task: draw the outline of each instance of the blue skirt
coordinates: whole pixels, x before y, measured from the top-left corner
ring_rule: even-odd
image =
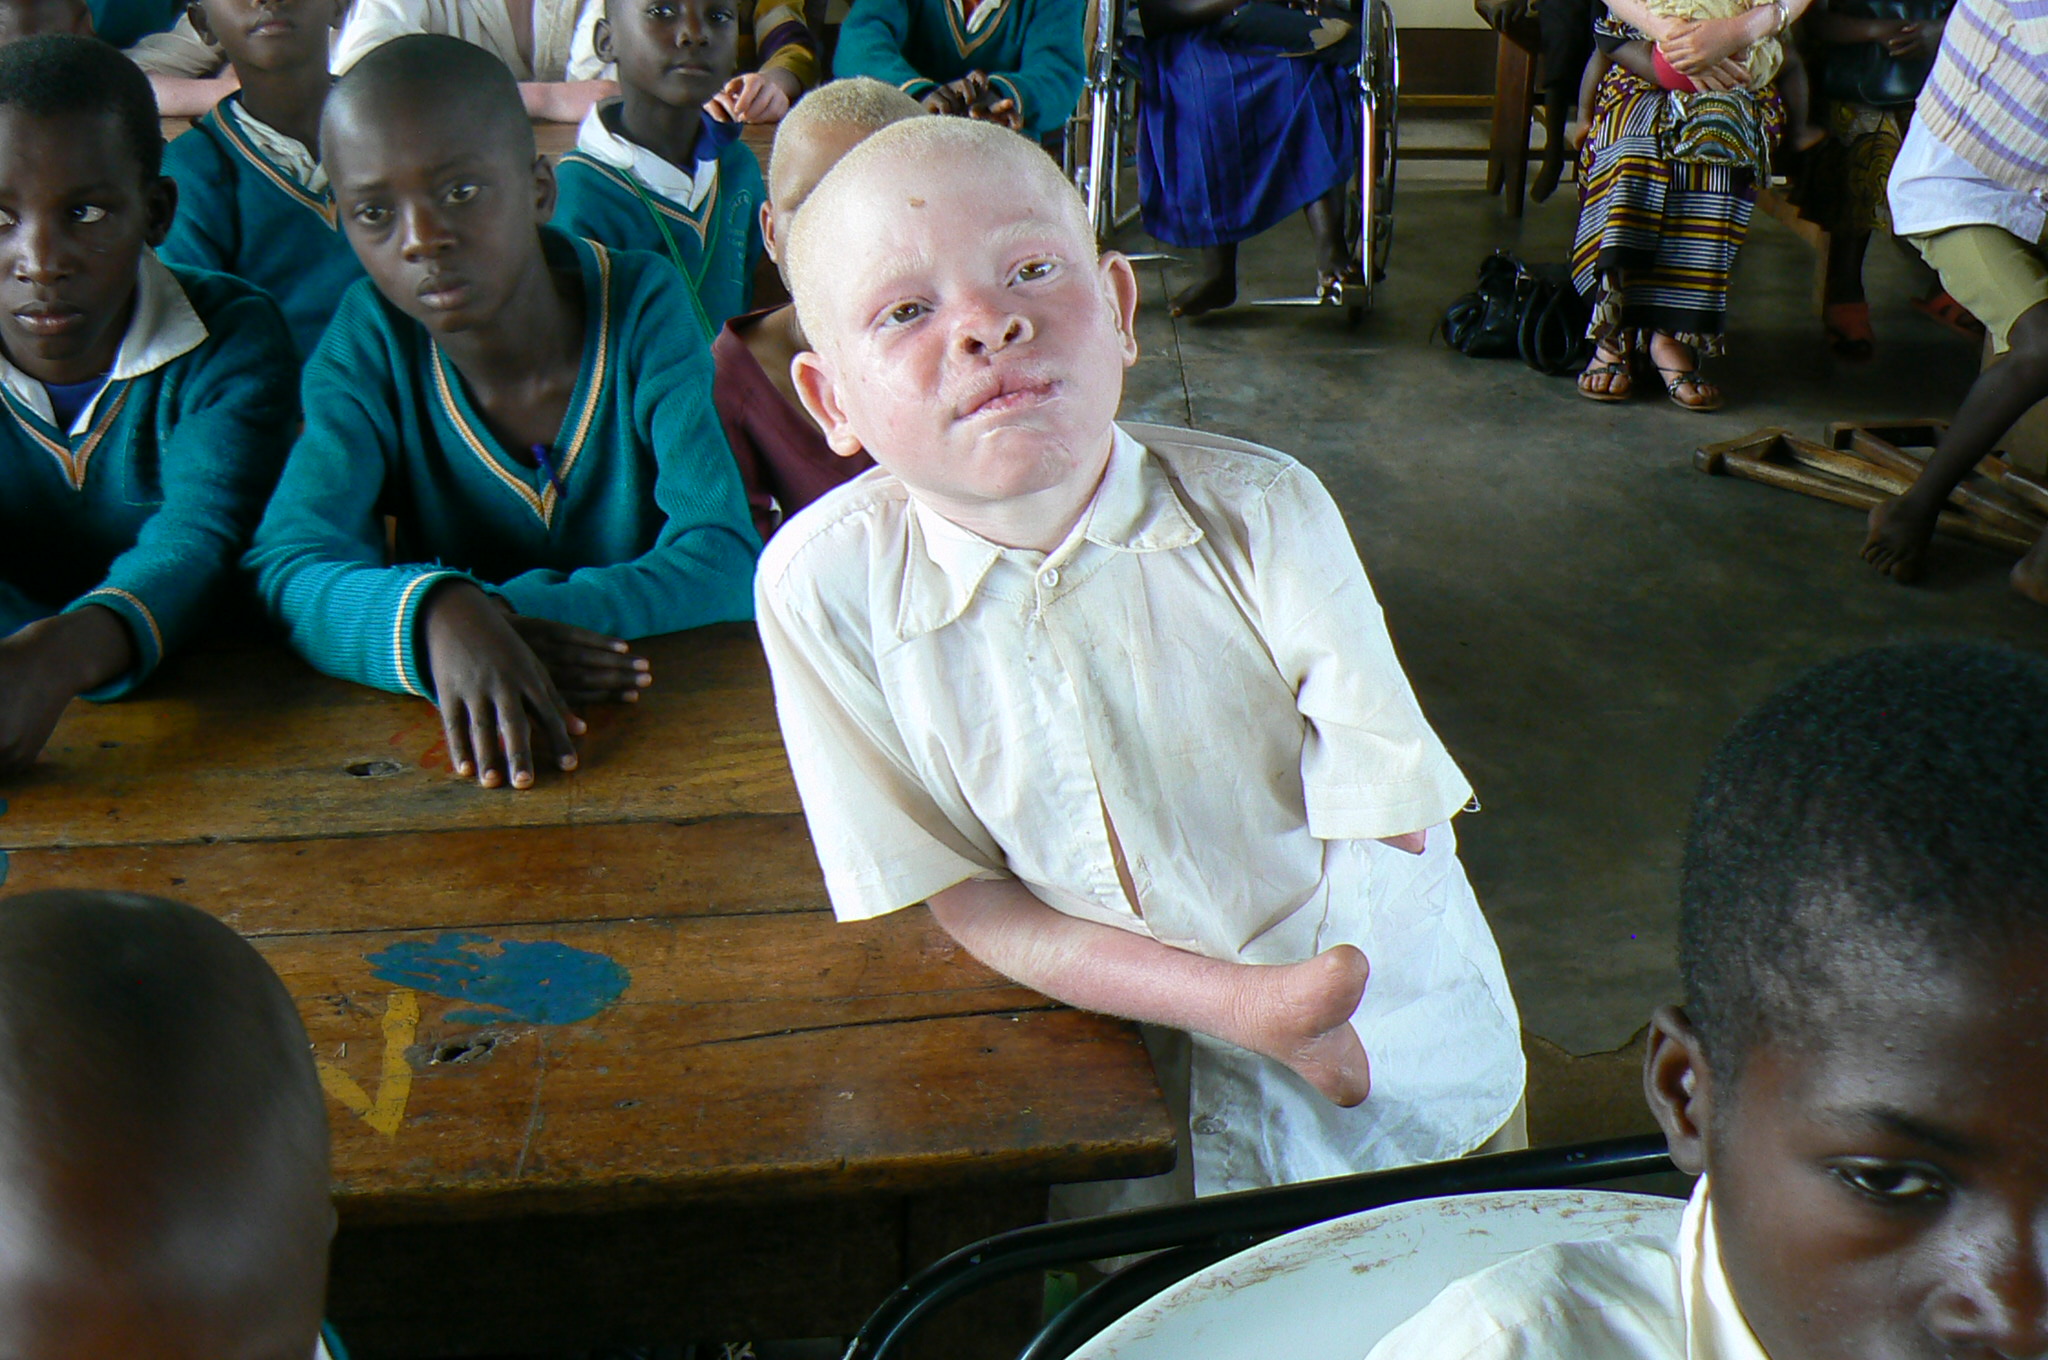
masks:
[[[1235,243],[1257,235],[1348,181],[1358,170],[1358,101],[1354,75],[1340,63],[1225,45],[1203,28],[1132,42],[1141,72],[1138,130],[1138,166],[1142,220],[1150,235],[1172,246],[1193,248]]]

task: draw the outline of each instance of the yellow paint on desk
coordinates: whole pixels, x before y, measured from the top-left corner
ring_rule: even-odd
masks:
[[[336,1065],[323,1061],[316,1063],[323,1090],[382,1135],[394,1138],[404,1119],[412,1082],[412,1070],[405,1053],[415,1040],[420,1010],[415,992],[402,988],[390,994],[382,1021],[384,1043],[381,1074],[376,1096],[373,1101],[356,1081]]]

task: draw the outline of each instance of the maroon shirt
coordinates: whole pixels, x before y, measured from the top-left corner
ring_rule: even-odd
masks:
[[[806,411],[786,400],[751,353],[736,327],[750,325],[773,308],[745,314],[728,321],[714,343],[714,404],[744,483],[755,526],[764,541],[789,517],[830,490],[875,465],[865,453],[848,458],[835,454]]]

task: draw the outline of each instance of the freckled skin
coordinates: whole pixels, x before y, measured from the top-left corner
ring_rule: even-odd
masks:
[[[1667,1008],[1655,1018],[1646,1069],[1647,1091],[1682,1168],[1709,1173],[1725,1268],[1744,1315],[1773,1360],[1933,1360],[1937,1357],[2034,1357],[2048,1354],[2048,1113],[2048,934],[2000,950],[1996,960],[1913,970],[1885,964],[1854,982],[1861,994],[1818,1033],[1765,1041],[1745,1056],[1730,1088],[1717,1083],[1684,1012]]]

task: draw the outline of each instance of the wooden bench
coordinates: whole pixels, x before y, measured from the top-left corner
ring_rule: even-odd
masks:
[[[657,682],[638,705],[590,709],[583,769],[522,792],[486,791],[451,776],[436,712],[426,703],[327,679],[276,648],[215,651],[176,660],[132,701],[71,708],[38,768],[3,791],[0,864],[8,891],[83,885],[177,896],[216,913],[254,941],[299,1001],[332,1103],[339,1217],[330,1312],[360,1357],[538,1351],[668,1339],[846,1334],[912,1269],[978,1236],[1039,1219],[1048,1183],[1159,1172],[1172,1165],[1172,1128],[1134,1028],[1060,1007],[987,971],[958,949],[921,908],[855,926],[832,921],[780,743],[764,661],[751,627],[735,625],[649,641]],[[1029,1287],[932,1335],[927,1355],[1011,1354],[1037,1304]]]

